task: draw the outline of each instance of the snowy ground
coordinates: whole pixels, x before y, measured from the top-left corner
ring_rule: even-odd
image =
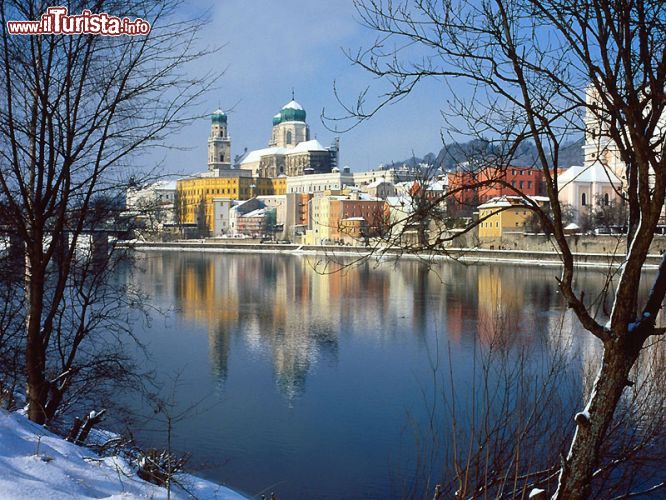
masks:
[[[116,457],[101,458],[91,450],[72,444],[31,422],[25,416],[0,410],[0,499],[76,499],[97,498],[121,499],[142,498],[160,499],[168,497],[166,489],[143,481],[137,477],[133,470],[123,459]],[[188,475],[178,475],[178,479],[192,494],[174,486],[171,498],[184,499],[189,498],[234,500],[244,498],[225,487]]]

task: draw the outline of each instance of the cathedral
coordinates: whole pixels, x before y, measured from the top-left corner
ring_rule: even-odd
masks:
[[[240,160],[240,169],[251,171],[253,176],[262,177],[297,176],[318,173],[328,173],[337,166],[338,156],[338,143],[330,147],[324,147],[319,141],[310,138],[310,131],[306,121],[306,113],[302,106],[294,100],[292,95],[292,100],[288,103],[273,117],[271,137],[267,148],[251,151]]]

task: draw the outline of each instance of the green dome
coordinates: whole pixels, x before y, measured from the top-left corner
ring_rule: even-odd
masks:
[[[279,113],[275,115],[272,120],[273,126],[280,124],[282,120],[281,114]]]
[[[222,123],[226,124],[227,122],[227,117],[224,112],[220,109],[219,109],[215,111],[214,111],[211,116],[211,121],[214,123]]]
[[[306,113],[302,106],[294,100],[292,100],[287,104],[283,107],[280,113],[281,121],[294,121],[305,122],[306,117]]]

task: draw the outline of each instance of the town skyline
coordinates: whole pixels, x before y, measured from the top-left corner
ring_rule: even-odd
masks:
[[[206,138],[209,132],[209,116],[219,107],[229,116],[229,134],[232,141],[232,157],[241,154],[246,146],[249,151],[266,147],[271,128],[271,118],[292,98],[292,89],[296,99],[306,110],[313,137],[327,147],[340,136],[340,166],[349,165],[353,171],[371,170],[381,164],[439,151],[442,145],[440,134],[442,123],[439,109],[443,103],[440,85],[431,84],[407,100],[384,109],[375,121],[361,124],[350,132],[337,134],[327,129],[321,119],[323,109],[327,115],[340,116],[344,111],[335,98],[333,85],[335,81],[343,99],[352,103],[368,83],[367,74],[360,69],[353,67],[343,53],[343,49],[354,51],[374,40],[355,18],[352,0],[336,1],[326,0],[311,4],[296,0],[288,0],[277,5],[272,2],[260,1],[252,5],[236,0],[214,3],[209,0],[202,0],[191,3],[193,11],[209,19],[209,24],[202,28],[200,46],[222,46],[221,50],[199,61],[192,71],[202,73],[211,69],[225,73],[204,96],[192,113],[202,116],[169,138],[164,153],[147,160],[160,163],[162,172],[185,176],[200,171],[206,166]]]

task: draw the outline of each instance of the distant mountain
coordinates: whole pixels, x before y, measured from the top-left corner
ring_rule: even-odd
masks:
[[[391,168],[406,165],[412,168],[421,163],[425,163],[433,165],[444,170],[453,170],[460,163],[477,161],[487,163],[496,158],[505,158],[500,146],[481,140],[473,140],[465,143],[450,143],[441,148],[437,155],[429,153],[421,157],[413,157],[403,161],[387,163],[384,168]],[[559,153],[558,167],[568,167],[574,165],[582,165],[584,156],[582,149],[584,138],[561,146]],[[531,166],[537,163],[538,153],[535,145],[531,142],[524,142],[517,149],[511,159],[511,164],[517,166]]]

